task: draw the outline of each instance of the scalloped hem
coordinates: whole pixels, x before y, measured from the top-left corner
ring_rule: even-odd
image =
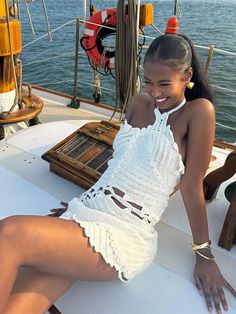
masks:
[[[126,268],[118,261],[120,260],[118,252],[116,247],[112,241],[113,240],[111,234],[108,229],[107,229],[103,226],[100,225],[102,224],[95,224],[99,229],[103,228],[107,235],[106,236],[106,243],[109,238],[108,248],[113,252],[113,257],[112,259],[107,256],[104,251],[105,249],[107,252],[107,248],[104,248],[104,250],[101,249],[99,244],[94,242],[94,236],[91,235],[90,228],[88,228],[88,222],[82,221],[74,221],[77,223],[83,228],[85,236],[87,237],[90,245],[96,252],[101,254],[105,262],[110,266],[115,268],[118,274],[118,278],[122,281],[126,282],[129,280],[129,276],[127,270],[123,269]],[[94,229],[93,227],[93,235],[97,233],[94,231],[95,227]],[[89,223],[90,225],[91,227],[91,223]]]
[[[79,202],[79,210],[77,204],[78,200],[75,199],[70,202],[71,208],[59,217],[62,219],[71,220],[79,224],[88,240],[89,244],[96,252],[100,253],[106,263],[112,267],[114,267],[118,274],[118,279],[125,282],[130,280],[149,266],[153,260],[156,250],[157,232],[151,233],[140,228],[135,227],[112,216],[107,214],[90,208]]]

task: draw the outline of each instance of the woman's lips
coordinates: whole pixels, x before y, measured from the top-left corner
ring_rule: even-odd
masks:
[[[155,98],[156,102],[159,103],[163,102],[167,100],[167,98]]]

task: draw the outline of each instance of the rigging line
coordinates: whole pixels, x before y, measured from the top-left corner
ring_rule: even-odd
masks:
[[[217,123],[215,124],[220,126],[231,130],[236,131],[236,128],[231,127],[220,123],[216,122]]]
[[[214,48],[214,51],[216,51],[223,54],[231,55],[236,56],[236,52],[232,52],[224,50],[218,48]]]
[[[24,0],[25,6],[26,6],[26,10],[28,17],[30,25],[32,32],[34,38],[36,39],[36,36],[32,20],[30,12],[29,7],[27,0]]]
[[[72,19],[74,20],[71,20],[56,28],[51,31],[50,30],[50,34],[62,28],[67,25],[72,24],[70,23],[76,22],[76,19]],[[27,47],[33,43],[34,43],[47,36],[48,36],[48,32],[47,34],[45,34],[38,38],[23,46],[22,48],[26,48]]]
[[[100,86],[100,89],[104,89],[102,90],[115,93],[115,90],[114,89],[110,89],[105,87]],[[81,82],[85,84],[86,85],[95,87],[95,84],[92,84],[82,80],[79,80],[79,82]]]
[[[212,88],[213,86],[214,88],[229,92],[236,93],[236,90],[232,90],[227,88],[215,85],[212,84]]]
[[[232,52],[224,50],[217,48],[214,47],[214,52],[216,52],[216,51],[223,54],[233,55],[236,56],[236,53],[234,52]],[[200,45],[194,45],[195,47],[204,49],[209,50],[209,47]]]
[[[50,29],[50,25],[49,23],[47,11],[46,6],[45,0],[42,0],[43,7],[44,11],[45,18],[48,31],[49,40],[52,41],[51,33]]]
[[[72,79],[70,80],[65,80],[52,82],[38,83],[35,85],[46,86],[55,84],[59,84],[67,82],[71,82],[74,80]],[[78,81],[86,85],[95,87],[95,84],[92,84],[82,80],[80,80]],[[115,93],[115,90],[100,86],[100,88],[106,91],[113,92]]]
[[[152,27],[159,33],[161,34],[159,35],[163,35],[163,31],[162,33],[161,30],[153,24],[151,24]]]
[[[25,63],[23,67],[25,67],[25,66],[34,64],[39,63],[50,60],[58,58],[69,55],[73,55],[75,53],[71,52],[69,53],[65,53],[57,56],[41,59],[39,60],[26,63]]]

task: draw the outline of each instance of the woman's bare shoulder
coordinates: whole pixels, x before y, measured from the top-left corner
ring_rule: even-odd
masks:
[[[127,110],[125,119],[126,118],[128,122],[131,121],[134,112],[139,112],[144,110],[146,106],[150,105],[151,99],[150,95],[142,92],[132,97],[128,105],[128,106]]]
[[[189,105],[187,106],[189,111],[190,112],[191,112],[194,117],[196,114],[202,116],[200,115],[209,114],[214,114],[215,110],[214,109],[214,105],[208,100],[204,98],[198,98],[191,101],[189,101]]]

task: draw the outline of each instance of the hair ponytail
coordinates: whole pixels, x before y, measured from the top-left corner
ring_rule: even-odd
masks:
[[[186,40],[190,46],[192,53],[192,59],[191,66],[193,70],[193,75],[191,81],[194,82],[194,86],[191,90],[187,88],[186,87],[185,96],[187,100],[192,100],[198,98],[205,98],[212,102],[213,102],[214,98],[214,94],[208,78],[208,76],[204,69],[203,65],[201,61],[198,53],[191,40],[185,35],[180,34],[182,35],[178,35]]]

